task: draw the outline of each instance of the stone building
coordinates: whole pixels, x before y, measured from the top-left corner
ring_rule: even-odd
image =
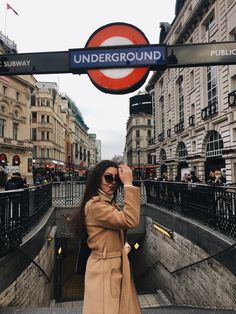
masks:
[[[34,88],[34,80],[30,75],[20,76],[14,75],[10,77],[4,76],[0,76],[0,188],[4,187],[8,176],[15,172],[19,172],[30,182],[32,178],[32,159],[33,145],[30,139],[30,128],[29,124],[30,104],[30,97],[31,93]],[[9,53],[16,53],[16,45],[1,33],[0,34],[0,54]]]
[[[154,73],[146,86],[146,90],[153,96],[155,137],[155,142],[154,146],[158,172],[168,172],[169,178],[182,177],[183,173],[194,170],[204,183],[211,170],[226,170],[227,182],[236,182],[236,126],[235,122],[236,110],[236,65],[221,65],[217,66],[191,67],[185,68],[172,68]],[[232,0],[187,0],[185,1],[176,1],[176,16],[171,25],[167,23],[161,23],[160,44],[175,45],[235,41],[236,37],[236,2]]]
[[[66,118],[67,112],[62,110],[60,96],[58,92],[57,84],[52,82],[36,82],[34,94],[31,98],[31,115],[30,122],[31,140],[34,144],[33,159],[33,164],[36,171],[47,168],[52,169],[64,170],[66,158]]]
[[[133,170],[135,178],[139,179],[149,177],[150,173],[154,172],[152,161],[152,156],[153,152],[151,145],[153,138],[153,127],[152,104],[152,100],[151,96],[147,93],[140,93],[130,98],[129,117],[126,126],[126,144],[125,151],[126,157],[125,159],[127,163]]]

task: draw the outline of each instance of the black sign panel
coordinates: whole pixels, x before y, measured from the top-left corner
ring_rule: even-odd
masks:
[[[161,53],[163,60],[165,60],[167,64],[161,64],[151,65],[150,70],[160,70],[164,67],[186,67],[215,65],[236,64],[236,42],[221,42],[219,43],[210,43],[166,46]],[[0,55],[0,75],[35,74],[67,73],[71,73],[70,64],[70,55],[69,51],[65,51],[61,52],[29,53],[15,54],[10,54]],[[86,72],[83,67],[76,71],[81,74]],[[140,67],[139,63],[131,66],[134,67]],[[97,68],[102,68],[102,64],[97,64]],[[89,49],[92,53],[93,48]],[[148,48],[153,45],[147,45]],[[114,67],[111,63],[111,68]]]
[[[236,42],[222,42],[220,43],[211,43],[195,44],[187,45],[171,46],[167,46],[167,67],[177,67],[198,66],[219,65],[232,64],[236,64]]]
[[[62,73],[66,73],[70,72],[69,65],[69,56],[68,52],[48,52],[44,53],[30,53],[16,54],[0,55],[0,75],[6,75],[27,74],[39,74]]]

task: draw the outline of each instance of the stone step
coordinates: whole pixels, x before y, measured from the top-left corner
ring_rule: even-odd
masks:
[[[149,308],[154,308],[159,307],[163,305],[171,305],[171,303],[163,292],[162,290],[158,289],[155,294],[149,293],[139,294],[138,296],[140,305],[142,309]],[[67,302],[55,303],[55,301],[52,301],[50,306],[56,308],[71,308],[69,309],[75,308],[79,310],[81,310],[83,305],[83,301],[71,301]]]
[[[169,299],[167,297],[162,290],[158,289],[157,288],[155,295],[156,298],[160,306],[161,305],[171,305],[171,303]]]

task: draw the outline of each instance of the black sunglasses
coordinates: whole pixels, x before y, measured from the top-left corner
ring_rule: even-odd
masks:
[[[115,182],[118,186],[119,182],[120,184],[120,180],[119,176],[115,175],[117,176],[113,176],[112,174],[105,174],[104,177],[106,182],[109,184],[113,183],[115,180]]]

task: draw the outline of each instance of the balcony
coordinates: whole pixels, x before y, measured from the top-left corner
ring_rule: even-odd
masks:
[[[195,124],[195,115],[191,115],[189,118],[189,126],[194,126]]]
[[[155,139],[153,138],[152,138],[147,141],[149,146],[152,145],[156,144],[155,143]]]
[[[175,125],[174,128],[174,132],[177,134],[182,132],[183,130],[184,132],[184,121],[181,121],[181,122]]]
[[[218,114],[217,102],[215,102],[208,105],[208,106],[203,109],[202,108],[201,115],[201,116],[204,121]]]
[[[236,90],[232,91],[232,92],[228,94],[228,102],[229,106],[235,106],[236,104]]]
[[[163,132],[159,134],[158,137],[158,141],[160,142],[164,141],[165,137],[164,132]]]

